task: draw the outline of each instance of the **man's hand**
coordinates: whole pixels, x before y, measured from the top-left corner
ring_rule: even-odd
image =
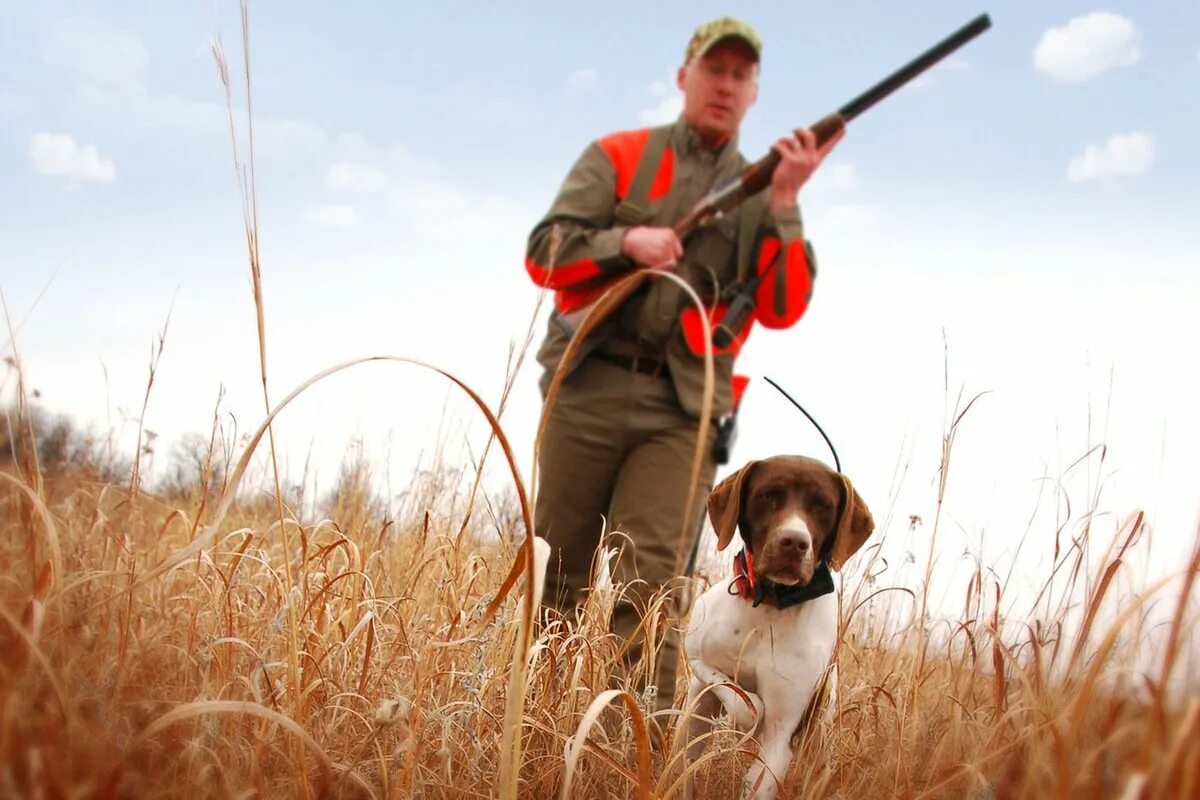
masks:
[[[655,269],[670,269],[682,255],[683,247],[678,237],[672,229],[667,227],[636,226],[626,231],[621,241],[621,253],[635,262],[640,266]]]
[[[781,155],[781,160],[773,174],[770,189],[771,212],[779,212],[796,206],[798,191],[815,171],[825,157],[841,139],[845,131],[844,127],[821,147],[817,146],[815,136],[809,128],[798,129],[793,136],[780,138],[771,148]]]

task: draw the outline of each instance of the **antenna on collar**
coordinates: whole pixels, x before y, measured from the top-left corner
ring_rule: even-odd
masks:
[[[839,458],[836,450],[830,439],[825,432],[817,422],[793,397],[774,381],[770,378],[764,375],[764,379],[777,390],[798,409],[802,412],[805,416],[814,426],[821,435],[832,453],[837,471],[841,473],[842,471]]]

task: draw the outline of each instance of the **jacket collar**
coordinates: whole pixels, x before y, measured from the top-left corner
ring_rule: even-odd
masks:
[[[833,592],[835,588],[830,569],[824,560],[818,562],[811,580],[805,585],[785,585],[757,576],[754,571],[752,556],[749,550],[743,548],[734,558],[734,578],[729,589],[730,593],[752,601],[753,608],[763,603],[779,609],[784,609]]]
[[[672,142],[677,152],[687,157],[721,165],[738,159],[738,137],[736,133],[713,149],[704,144],[698,130],[681,114],[672,127]]]

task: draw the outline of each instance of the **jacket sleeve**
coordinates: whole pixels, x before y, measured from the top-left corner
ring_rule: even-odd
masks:
[[[816,270],[815,258],[810,244],[804,239],[799,207],[776,214],[768,212],[765,235],[761,236],[755,260],[758,274],[765,277],[760,285],[756,296],[755,317],[758,322],[768,328],[780,329],[789,327],[797,322],[806,309],[811,296]]]
[[[569,172],[547,214],[534,228],[528,240],[526,255],[526,270],[536,285],[553,290],[580,290],[597,286],[633,268],[633,262],[620,253],[621,241],[627,227],[613,224],[617,201],[616,168],[598,142],[593,142],[583,153]],[[557,229],[557,253],[552,253],[553,232]]]

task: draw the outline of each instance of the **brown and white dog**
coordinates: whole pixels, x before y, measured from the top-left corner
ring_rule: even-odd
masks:
[[[791,744],[831,662],[838,635],[838,600],[830,570],[838,570],[863,544],[875,526],[871,514],[846,477],[812,458],[782,456],[751,462],[716,486],[708,497],[708,510],[720,550],[726,549],[738,529],[745,545],[735,560],[735,574],[711,587],[695,601],[685,639],[686,656],[692,673],[685,710],[693,711],[682,736],[691,761],[700,745],[692,740],[706,729],[719,701],[737,728],[755,731],[762,757],[745,775],[743,797],[774,798],[792,757]]]

